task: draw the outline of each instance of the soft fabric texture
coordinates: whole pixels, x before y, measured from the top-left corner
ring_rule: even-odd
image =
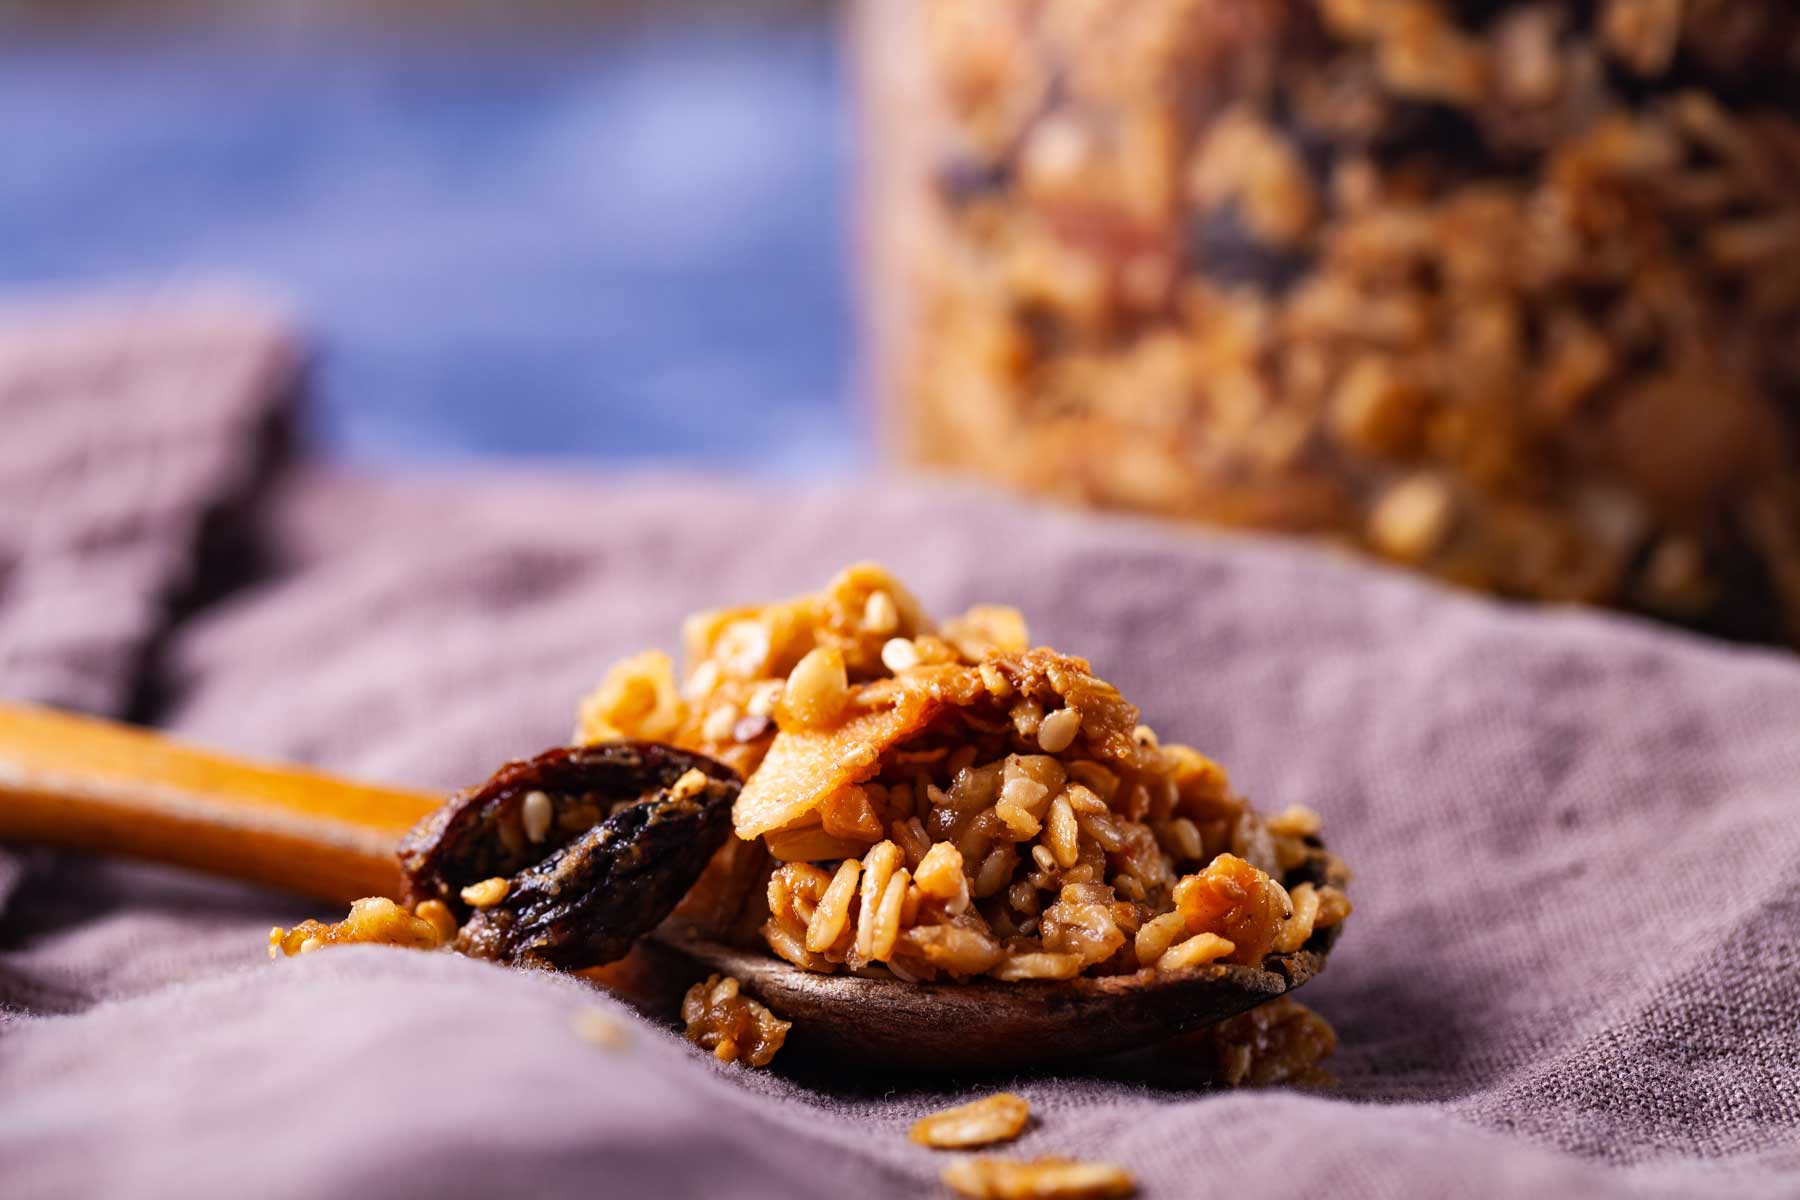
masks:
[[[223,289],[195,295],[128,295],[38,309],[0,309],[0,676],[5,694],[96,711],[128,705],[143,649],[159,631],[165,600],[190,580],[191,552],[209,510],[240,493],[279,401],[296,388],[301,364],[297,346],[276,314],[254,298]]]
[[[141,511],[142,571],[87,575],[88,540],[61,534],[59,507],[39,512],[40,533],[7,543],[9,579],[92,579],[64,624],[30,619],[13,586],[0,593],[4,693],[117,712],[128,695],[155,695],[154,717],[189,740],[395,782],[452,787],[567,737],[577,699],[619,655],[674,643],[689,610],[810,590],[859,557],[883,560],[942,615],[978,599],[1019,605],[1040,641],[1088,656],[1164,734],[1212,753],[1265,811],[1306,803],[1356,872],[1353,915],[1325,974],[1301,994],[1340,1030],[1337,1092],[1192,1090],[1137,1065],[946,1082],[777,1063],[769,1073],[724,1066],[580,982],[433,954],[359,947],[269,963],[263,935],[319,906],[154,868],[0,849],[0,1158],[6,1195],[909,1196],[930,1190],[948,1156],[908,1144],[904,1129],[922,1111],[1003,1086],[1028,1096],[1038,1121],[1007,1156],[1063,1154],[1122,1162],[1149,1196],[1793,1196],[1800,1187],[1800,897],[1800,660],[1782,651],[1727,646],[1605,615],[1507,607],[1302,547],[1052,511],[954,486],[887,481],[803,490],[665,477],[488,474],[378,481],[305,466],[265,481],[253,531],[261,567],[251,582],[175,621],[116,620],[116,609],[152,613],[196,551],[196,514],[232,484],[215,462],[160,485],[179,505],[136,501],[150,473],[109,477],[106,503]],[[37,495],[42,474],[118,423],[132,390],[123,382],[69,399],[38,454],[6,450],[0,489]],[[611,1051],[577,1037],[574,1017],[596,1006],[631,1024],[628,1045]],[[247,461],[248,420],[205,424]],[[239,414],[273,402],[266,380],[241,390]],[[0,383],[0,423],[18,420],[17,390]]]

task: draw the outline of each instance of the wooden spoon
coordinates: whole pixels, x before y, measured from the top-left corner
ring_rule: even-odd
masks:
[[[444,801],[441,794],[364,785],[300,767],[259,765],[203,751],[137,728],[30,707],[0,704],[0,839],[159,861],[275,887],[343,906],[362,896],[399,896],[404,882],[395,850],[399,837]]]
[[[672,919],[652,936],[655,944],[741,981],[745,989],[794,1025],[789,1044],[815,1055],[920,1071],[1018,1068],[1046,1062],[1094,1057],[1149,1046],[1183,1032],[1209,1026],[1298,987],[1322,969],[1337,927],[1323,931],[1297,953],[1269,956],[1261,968],[1218,963],[1176,971],[1043,982],[905,982],[888,975],[821,974],[799,969],[772,955],[714,943]]]
[[[298,767],[253,764],[196,749],[140,729],[33,708],[0,704],[0,840],[47,845],[171,863],[287,890],[339,905],[370,895],[398,896],[404,885],[395,850],[399,838],[444,799],[436,793],[369,786]],[[846,1060],[932,1071],[1018,1067],[1138,1048],[1225,1019],[1302,985],[1323,967],[1338,927],[1319,932],[1297,953],[1270,956],[1260,968],[1218,963],[1181,971],[1046,982],[909,983],[883,973],[823,975],[802,970],[766,953],[722,945],[672,918],[642,947],[650,959],[691,973],[695,966],[731,975],[793,1025],[792,1044]]]

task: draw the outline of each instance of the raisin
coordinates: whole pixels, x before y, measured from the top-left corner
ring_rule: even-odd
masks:
[[[499,961],[571,969],[598,965],[622,957],[637,938],[660,922],[688,890],[730,832],[730,811],[742,783],[730,768],[702,756],[652,742],[616,741],[556,750],[505,766],[484,784],[454,796],[404,838],[399,851],[411,903],[439,899],[460,916],[459,951]],[[496,878],[508,881],[502,900],[475,911],[461,899],[462,888]],[[525,820],[525,805],[548,800],[549,824]]]

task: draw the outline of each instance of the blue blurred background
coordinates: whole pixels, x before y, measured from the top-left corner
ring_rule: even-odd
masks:
[[[494,457],[705,463],[778,476],[851,470],[866,454],[854,404],[846,220],[850,125],[837,31],[830,12],[804,5],[774,15],[666,10],[653,20],[440,21],[435,9],[366,29],[307,19],[304,7],[238,7],[223,19],[134,22],[0,11],[0,288],[9,299],[96,284],[223,278],[259,284],[294,307],[319,351],[312,432],[330,454],[364,463],[458,461]]]

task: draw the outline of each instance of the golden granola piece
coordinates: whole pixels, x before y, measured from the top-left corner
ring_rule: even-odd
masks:
[[[1029,1104],[1024,1098],[1012,1093],[999,1093],[933,1113],[919,1119],[909,1129],[908,1138],[917,1144],[939,1149],[963,1149],[1013,1140],[1023,1132],[1030,1120]]]
[[[960,1196],[975,1200],[1113,1200],[1134,1195],[1137,1182],[1127,1170],[1114,1164],[1085,1162],[1052,1156],[1023,1162],[989,1157],[971,1157],[947,1165],[940,1174],[942,1181]]]
[[[946,702],[927,685],[865,691],[844,723],[830,730],[797,729],[779,734],[734,806],[733,819],[738,836],[746,840],[819,822],[819,810],[826,798],[873,773],[880,751],[923,729]]]
[[[880,966],[903,979],[1067,979],[1078,975],[1197,969],[1220,960],[1255,965],[1271,953],[1292,953],[1348,914],[1336,863],[1319,848],[1317,814],[1295,809],[1268,825],[1235,793],[1221,767],[1190,747],[1160,741],[1130,704],[1084,660],[1044,648],[1028,649],[1024,621],[1013,609],[982,605],[940,628],[892,576],[866,563],[842,573],[820,594],[765,606],[728,609],[689,621],[686,695],[666,703],[674,676],[666,661],[641,656],[616,668],[586,710],[628,720],[605,729],[636,737],[631,721],[678,717],[677,743],[732,761],[749,774],[731,815],[738,840],[719,856],[678,911],[685,918],[739,945],[758,936],[776,955],[822,973]]]
[[[1206,1029],[1196,1031],[1168,1048],[1167,1054],[1192,1053],[1198,1056],[1202,1069],[1219,1085],[1254,1087],[1279,1085],[1328,1086],[1336,1081],[1322,1063],[1336,1050],[1337,1038],[1330,1025],[1313,1010],[1285,995]]]
[[[792,1023],[778,1018],[765,1006],[741,992],[741,983],[733,977],[715,974],[689,988],[682,1004],[681,1013],[689,1040],[710,1051],[722,1062],[740,1062],[753,1067],[766,1066],[783,1044]]]
[[[437,901],[426,901],[411,912],[389,898],[373,897],[356,900],[345,920],[332,924],[307,919],[292,929],[274,927],[269,934],[269,958],[307,953],[324,946],[363,943],[431,950],[448,944],[455,936],[456,928],[453,916],[445,905]]]

